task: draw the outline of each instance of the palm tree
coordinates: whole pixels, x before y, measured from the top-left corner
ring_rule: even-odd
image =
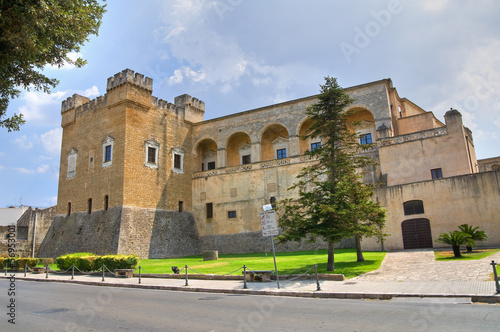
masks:
[[[437,239],[437,242],[439,242],[451,245],[454,253],[454,257],[461,257],[460,249],[460,245],[467,245],[476,246],[474,241],[469,234],[464,233],[459,231],[453,231],[448,233],[441,233]]]
[[[459,226],[458,226],[461,231],[462,232],[470,235],[473,241],[486,241],[488,237],[485,233],[484,231],[478,231],[479,227],[479,226],[474,227],[473,225],[463,224]],[[466,245],[467,252],[472,252],[472,246],[470,245]]]

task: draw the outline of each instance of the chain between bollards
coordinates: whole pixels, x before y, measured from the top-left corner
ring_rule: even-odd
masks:
[[[496,269],[496,265],[498,265],[493,259],[490,264],[491,265],[492,265],[494,273],[494,277],[496,285],[496,292],[499,293],[500,293],[500,284],[498,279],[498,275]]]
[[[244,287],[242,288],[247,289],[247,285],[246,272],[246,265],[244,265],[243,267],[244,273],[243,271],[244,279]]]
[[[185,265],[185,286],[188,286],[188,267],[189,266]]]
[[[321,291],[319,280],[318,275],[317,268],[317,264],[314,264],[315,272],[316,281],[317,285],[317,291]]]

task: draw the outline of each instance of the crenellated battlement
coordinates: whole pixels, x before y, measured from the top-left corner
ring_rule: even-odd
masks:
[[[173,104],[162,99],[157,99],[159,98],[153,96],[152,95],[151,100],[152,105],[158,109],[159,109],[176,112],[175,111],[176,109],[176,105]]]
[[[107,83],[107,92],[122,85],[126,83],[129,83],[149,91],[152,92],[153,88],[153,80],[148,77],[144,77],[144,75],[139,73],[135,73],[134,70],[126,69],[121,72],[116,74],[113,76],[108,78]]]
[[[67,98],[66,100],[62,101],[61,108],[61,113],[63,113],[69,110],[80,106],[84,104],[89,102],[90,99],[86,97],[77,94],[73,94],[72,96]]]
[[[205,112],[205,103],[202,101],[198,99],[187,94],[186,94],[175,97],[174,102],[176,106],[184,108],[186,107],[193,108],[201,112]]]

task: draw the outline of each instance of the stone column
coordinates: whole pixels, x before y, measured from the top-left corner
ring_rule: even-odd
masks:
[[[300,155],[300,138],[298,135],[294,135],[289,137],[289,156],[292,157]]]
[[[224,148],[219,148],[217,151],[217,167],[220,168],[225,168],[227,165],[227,150]]]
[[[256,162],[260,162],[262,158],[261,157],[261,143],[259,142],[253,142],[251,145],[251,161],[252,163]]]

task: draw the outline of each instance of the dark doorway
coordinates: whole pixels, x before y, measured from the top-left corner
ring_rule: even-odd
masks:
[[[412,219],[403,221],[401,225],[402,229],[402,233],[404,246],[404,249],[416,249],[431,248],[433,247],[430,223],[428,219],[419,218],[421,219]]]

